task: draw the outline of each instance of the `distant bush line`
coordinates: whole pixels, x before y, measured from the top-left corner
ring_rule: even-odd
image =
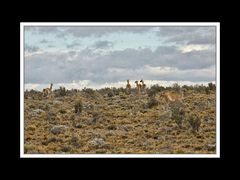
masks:
[[[64,86],[63,88],[62,86],[58,89],[53,90],[54,96],[56,97],[71,96],[80,92],[88,95],[93,97],[94,96],[96,92],[102,95],[103,96],[114,97],[112,96],[118,95],[122,93],[126,93],[126,89],[122,87],[118,88],[115,87],[111,88],[106,87],[101,89],[95,90],[91,88],[85,88],[81,90],[77,89],[75,89],[67,90]],[[165,90],[172,91],[179,91],[182,89],[189,90],[193,91],[197,93],[204,93],[208,94],[212,91],[216,91],[216,85],[212,83],[208,83],[208,85],[207,86],[201,85],[183,85],[182,87],[176,83],[171,86],[167,87],[164,87],[157,84],[146,88],[146,91],[149,97],[155,96],[158,92],[167,91]],[[40,96],[41,98],[42,93],[41,91],[35,90],[31,89],[33,90],[26,90],[24,93],[24,97],[26,98],[30,97],[38,99]],[[136,94],[136,89],[137,88],[133,87],[130,94]]]

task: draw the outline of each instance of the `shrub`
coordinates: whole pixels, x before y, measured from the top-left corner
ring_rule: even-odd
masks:
[[[114,95],[113,91],[111,91],[107,93],[108,97],[113,97]]]
[[[27,153],[34,154],[32,153],[33,151],[35,155],[37,152],[34,152],[36,150],[36,146],[32,144],[24,144],[24,153]]]
[[[70,152],[72,150],[71,147],[64,145],[59,146],[61,147],[61,151],[64,152]]]
[[[205,87],[205,92],[206,94],[210,94],[210,90],[208,86],[206,89]]]
[[[65,130],[68,128],[66,126],[62,125],[57,125],[53,127],[52,127],[50,131],[54,134],[59,134],[65,132]]]
[[[188,121],[192,129],[193,134],[194,133],[199,132],[199,129],[201,125],[201,120],[199,116],[197,114],[193,113],[189,113],[187,117],[187,121]]]
[[[203,93],[207,91],[206,90],[207,87],[202,84],[200,85],[195,85],[194,87],[194,91],[199,93]]]
[[[53,91],[56,98],[57,97],[62,97],[67,95],[67,91],[66,91],[65,87],[60,86],[60,88]]]
[[[68,113],[67,112],[65,109],[61,109],[60,108],[59,113],[64,114]]]
[[[106,128],[109,130],[117,130],[117,126],[113,124],[111,125],[110,125]]]
[[[54,112],[48,111],[47,110],[46,116],[46,120],[51,122],[52,120],[53,122],[56,118],[56,114]]]
[[[64,141],[60,138],[52,137],[48,139],[47,140],[42,142],[43,145],[48,145],[50,143],[55,143],[60,142],[61,143]]]
[[[174,102],[170,104],[170,106],[172,113],[172,119],[174,119],[179,128],[182,128],[182,124],[185,116],[185,112],[183,103],[179,101],[175,102]]]
[[[60,85],[60,93],[59,91],[60,96],[65,96],[66,95],[66,91],[65,87],[61,87]]]
[[[92,97],[94,97],[95,93],[93,89],[89,88],[84,88],[82,91],[86,94],[87,94]]]
[[[35,131],[36,129],[36,127],[33,123],[32,125],[30,125],[26,128],[30,131]]]
[[[215,84],[214,84],[210,82],[209,84],[208,82],[208,86],[209,90],[215,90],[216,88]]]
[[[74,96],[75,95],[80,91],[76,89],[70,89],[72,90],[67,90],[66,95],[70,96]]]
[[[98,90],[97,90],[102,96],[106,95],[113,90],[109,89],[111,88],[103,88]]]
[[[112,91],[114,95],[119,95],[120,93],[124,93],[125,92],[124,88],[120,87],[121,88],[113,88]]]
[[[96,111],[93,111],[92,114],[93,118],[98,118],[100,115],[100,113]]]
[[[76,101],[74,106],[75,110],[75,113],[80,114],[82,112],[83,104],[82,106],[82,102],[83,101],[79,100],[77,101]]]
[[[153,85],[150,89],[147,89],[147,93],[149,97],[155,96],[157,93],[163,91],[165,88],[162,86],[157,85]]]
[[[76,136],[74,136],[69,140],[69,144],[76,147],[77,148],[78,148],[83,145],[81,143],[79,140]]]
[[[91,143],[89,143],[91,147],[96,148],[103,148],[107,145],[106,144],[104,140],[105,139],[99,138],[94,138],[94,139],[89,142]]]
[[[179,92],[181,88],[179,84],[178,86],[178,83],[174,83],[172,87],[173,90],[177,92]]]
[[[29,91],[27,89],[24,93],[24,99],[28,99],[29,93]]]
[[[181,87],[186,90],[191,90],[192,88],[192,86],[184,85]]]
[[[93,110],[92,115],[93,119],[92,117],[90,124],[94,124],[97,123],[97,122],[102,120],[102,117],[100,113],[96,111],[94,111]]]
[[[27,99],[30,97],[33,99],[40,99],[41,96],[42,98],[42,92],[31,89],[30,91],[26,90],[24,93],[24,98]]]
[[[99,90],[96,91],[98,92],[103,96],[105,96],[112,97],[116,95],[120,95],[120,93],[125,93],[125,89],[121,87],[120,88],[116,88],[115,87],[111,88],[103,88]]]
[[[149,101],[148,101],[146,105],[145,103],[145,108],[151,108],[158,105],[159,104],[159,100],[158,102],[154,96],[152,96],[153,97],[150,97]]]

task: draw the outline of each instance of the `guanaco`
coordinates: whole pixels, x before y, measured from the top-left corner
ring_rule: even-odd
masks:
[[[129,80],[127,80],[126,91],[126,93],[131,93],[131,86],[129,82]]]
[[[52,93],[52,88],[53,84],[51,82],[50,87],[51,88],[44,88],[43,91],[43,97],[46,96],[47,96]]]
[[[171,92],[164,92],[159,96],[162,97],[163,97],[167,105],[167,110],[169,107],[169,103],[171,102],[182,101],[184,97],[184,91],[185,93],[184,89],[179,95],[179,93]]]
[[[135,80],[137,91],[138,94],[141,94],[141,88],[142,88],[140,83],[139,85],[137,80],[136,82]]]
[[[142,83],[141,88],[141,92],[146,93],[146,83],[145,85],[143,80],[139,81]]]

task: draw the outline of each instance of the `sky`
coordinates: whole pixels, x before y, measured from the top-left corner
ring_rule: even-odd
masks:
[[[144,79],[147,85],[152,85],[158,83],[166,86],[172,83],[186,84],[189,85],[199,83],[205,84],[209,82],[215,82],[216,55],[216,27],[201,27],[195,26],[189,27],[179,26],[129,27],[124,26],[104,27],[98,26],[92,27],[74,26],[70,27],[66,26],[48,26],[24,26],[24,57],[25,89],[39,89],[52,83],[56,89],[59,86],[64,86],[68,88],[80,88],[88,87],[93,88],[114,87],[124,87],[128,78],[133,85],[135,80],[139,80]]]

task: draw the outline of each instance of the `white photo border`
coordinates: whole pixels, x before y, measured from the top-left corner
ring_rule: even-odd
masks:
[[[20,22],[20,158],[220,158],[220,22],[163,22],[165,23],[157,22],[111,22],[112,23],[106,22],[61,22],[62,23],[54,22]],[[215,76],[216,82],[216,142],[216,154],[24,154],[24,27],[26,26],[107,26],[167,26],[196,26],[207,27],[212,26],[216,27],[216,78]]]

